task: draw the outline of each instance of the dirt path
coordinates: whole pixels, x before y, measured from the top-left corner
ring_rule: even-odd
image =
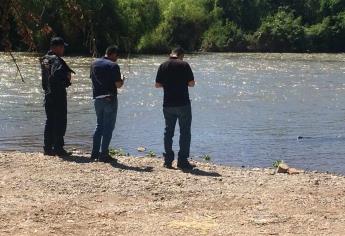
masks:
[[[202,163],[198,163],[198,170],[188,174],[178,170],[168,170],[161,167],[163,161],[152,158],[142,158],[120,157],[118,165],[92,162],[86,157],[76,155],[64,160],[57,157],[45,157],[41,154],[0,153],[0,235],[214,235],[345,235],[345,177],[314,173],[294,175],[277,174],[271,176],[271,170],[257,169],[247,170]]]

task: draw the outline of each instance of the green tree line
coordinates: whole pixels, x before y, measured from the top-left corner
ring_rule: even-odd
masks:
[[[345,52],[345,0],[170,0],[1,0],[0,12],[1,16],[0,24],[1,50],[10,47],[14,50],[32,50],[43,51],[48,47],[50,36],[57,35],[64,37],[70,44],[69,52],[77,53],[96,54],[103,51],[108,44],[117,44],[124,52],[143,53],[166,53],[171,47],[179,45],[190,51],[207,51],[226,52],[230,51],[287,52]]]

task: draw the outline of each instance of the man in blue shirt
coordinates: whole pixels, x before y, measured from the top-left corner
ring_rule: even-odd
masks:
[[[172,168],[172,163],[174,159],[174,153],[172,149],[173,139],[177,119],[179,121],[180,131],[180,141],[179,139],[180,150],[178,154],[178,160],[177,167],[181,169],[193,169],[194,166],[189,163],[188,160],[190,154],[191,132],[192,115],[188,87],[194,87],[195,83],[193,73],[188,63],[183,61],[184,55],[184,50],[179,47],[172,51],[170,58],[159,67],[156,79],[156,88],[163,88],[164,92],[164,97],[163,110],[165,121],[164,143],[165,151],[164,156],[165,160],[164,165],[167,168]]]
[[[118,48],[115,46],[109,46],[106,51],[106,55],[102,58],[96,59],[91,66],[90,76],[92,81],[93,89],[94,106],[95,108],[97,119],[97,124],[93,139],[93,148],[92,150],[91,159],[107,162],[117,161],[111,157],[109,153],[109,147],[116,121],[118,104],[117,95],[117,88],[121,88],[123,85],[123,81],[121,78],[120,67],[116,62],[118,58]]]

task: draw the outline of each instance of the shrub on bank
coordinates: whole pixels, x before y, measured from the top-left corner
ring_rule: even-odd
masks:
[[[201,2],[190,0],[177,0],[173,1],[162,1],[167,5],[164,5],[162,13],[162,20],[158,27],[141,38],[138,47],[138,52],[160,52],[164,51],[168,48],[178,45],[190,51],[198,50],[200,48],[202,35],[207,27],[207,21],[208,17],[204,7]]]
[[[296,18],[292,12],[287,11],[281,8],[276,14],[272,16],[268,16],[262,23],[260,27],[257,31],[253,36],[253,41],[252,43],[254,48],[260,51],[277,52],[285,52],[289,51],[296,52],[304,50],[305,37],[305,33],[301,17]]]
[[[123,38],[120,46],[126,51],[130,50],[134,50],[140,41],[143,36],[148,32],[150,32],[155,29],[158,25],[160,21],[161,14],[159,5],[158,0],[118,0],[122,18],[122,24],[124,29],[124,33],[125,37],[121,37]]]
[[[204,34],[202,44],[202,50],[207,51],[214,51],[218,52],[225,51],[242,51],[246,50],[246,41],[243,33],[241,29],[239,29],[235,23],[227,21],[224,25],[220,21],[210,27]]]
[[[302,52],[306,51],[321,52],[345,52],[345,0],[307,0],[303,1],[291,0],[287,1],[281,0],[175,0],[75,0],[71,1],[37,0],[33,1],[21,0],[3,0],[0,10],[0,14],[3,18],[0,28],[0,50],[32,50],[45,51],[49,46],[49,40],[54,35],[63,36],[70,45],[68,52],[97,54],[102,53],[109,44],[117,44],[123,52],[164,53],[174,46],[181,45],[189,51],[195,51],[201,49],[208,51],[242,51],[277,52]]]
[[[336,16],[329,16],[323,19],[321,23],[306,28],[306,33],[308,41],[308,46],[311,51],[315,51],[334,52],[341,50],[341,51],[345,51],[345,11],[340,13]]]
[[[166,36],[162,33],[162,28],[157,28],[159,29],[156,29],[152,32],[145,35],[141,38],[137,47],[137,51],[141,53],[167,53],[170,49],[168,45],[168,41]]]

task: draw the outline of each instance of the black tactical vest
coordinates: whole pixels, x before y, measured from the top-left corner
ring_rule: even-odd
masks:
[[[41,58],[40,59],[41,68],[42,76],[42,87],[45,92],[45,94],[50,94],[51,92],[50,80],[52,76],[52,67],[53,63],[59,58],[55,55],[50,55],[48,54]]]
[[[40,59],[42,78],[42,87],[46,95],[51,94],[65,93],[67,87],[71,85],[70,81],[68,78],[69,73],[75,73],[66,63],[63,59],[55,55],[50,51],[44,56]]]

